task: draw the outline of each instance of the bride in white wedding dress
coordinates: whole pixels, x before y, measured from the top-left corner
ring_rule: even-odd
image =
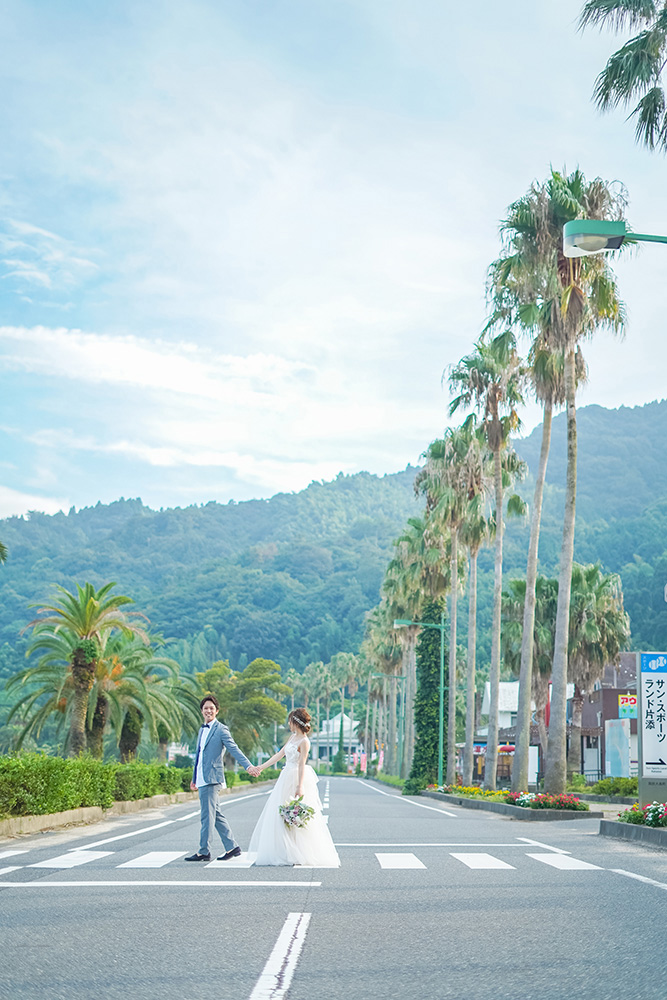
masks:
[[[302,707],[289,713],[288,722],[292,735],[283,748],[261,766],[260,771],[270,767],[284,756],[286,763],[267,801],[251,837],[248,853],[255,856],[253,864],[258,866],[303,865],[321,867],[340,867],[340,860],[322,813],[322,806],[317,789],[318,778],[314,770],[307,762],[311,744],[306,734],[310,731],[310,714]],[[303,803],[316,811],[304,827],[287,826],[280,815],[278,807],[301,795]]]

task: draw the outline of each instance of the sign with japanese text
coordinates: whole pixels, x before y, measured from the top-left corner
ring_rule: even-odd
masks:
[[[620,719],[628,718],[629,719],[637,719],[637,708],[638,700],[636,695],[632,694],[620,694],[618,697],[619,706],[618,717]]]
[[[642,748],[641,775],[653,777],[667,777],[667,653],[641,653],[640,658],[641,688],[641,718]]]

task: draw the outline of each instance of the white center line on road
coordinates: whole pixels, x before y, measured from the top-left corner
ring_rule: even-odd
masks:
[[[413,853],[376,853],[376,856],[382,869],[426,869],[426,867]]]
[[[452,851],[451,856],[460,861],[470,869],[507,869],[516,870],[513,866],[487,853],[453,853]]]
[[[185,852],[180,851],[178,852],[151,852],[116,866],[118,868],[160,868],[175,860],[184,856]]]
[[[24,866],[18,865],[14,866],[8,866],[0,869],[0,875],[3,875],[13,871],[21,869]]]
[[[0,859],[2,859],[14,856],[23,854],[28,853],[27,850],[5,850],[0,852]]]
[[[0,882],[0,888],[10,887],[14,888],[85,887],[129,887],[144,886],[167,887],[212,887],[297,887],[301,889],[321,886],[322,882],[298,881],[259,881],[230,880],[220,881],[186,880],[121,880],[51,881],[45,880],[30,882]]]
[[[174,820],[167,820],[154,825],[127,833],[114,836],[80,847],[71,848],[72,851],[86,850],[104,845],[124,839],[136,836],[159,829],[171,824],[193,818],[200,815],[200,810],[196,811]],[[270,794],[270,792],[261,792],[248,795],[239,796],[224,803],[225,810],[231,805],[235,804],[240,801],[247,801],[250,799],[264,795]]]
[[[378,793],[417,807],[437,812],[440,814],[445,815],[451,818],[458,818],[456,814],[447,811],[439,808],[425,805],[425,804],[414,802],[408,798],[404,798],[400,795],[386,792],[373,786],[369,786],[365,780],[361,779],[354,779],[366,787],[366,788]]]
[[[270,956],[251,995],[249,1000],[280,1000],[286,996],[303,946],[311,915],[310,913],[289,913]]]
[[[562,854],[569,855],[571,852],[528,838],[523,837],[516,838],[524,843],[543,848],[558,854]]]
[[[31,865],[28,867],[49,868],[70,868],[79,866],[106,856],[113,853],[108,851],[79,851],[66,854]]]
[[[667,884],[655,880],[648,877],[633,873],[620,869],[607,869],[610,871],[656,887],[667,891]]]
[[[605,870],[599,866],[591,864],[569,856],[556,854],[547,854],[527,853],[527,856],[532,858],[559,870]]]

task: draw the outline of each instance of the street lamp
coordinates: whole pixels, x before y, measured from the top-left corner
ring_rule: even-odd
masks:
[[[585,256],[601,252],[617,250],[625,243],[644,242],[667,243],[667,236],[634,233],[627,230],[625,221],[579,220],[574,220],[566,223],[563,228],[563,251],[565,256],[570,258]]]
[[[433,623],[400,619],[394,620],[394,628],[416,625],[422,627],[440,629],[440,671],[439,694],[439,743],[438,766],[438,785],[443,786],[444,725],[444,650],[445,620],[444,611],[441,610],[440,623]]]

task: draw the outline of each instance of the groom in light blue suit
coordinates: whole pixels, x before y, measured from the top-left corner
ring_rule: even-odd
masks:
[[[200,845],[198,852],[185,858],[186,861],[211,861],[211,834],[213,825],[220,836],[225,852],[218,860],[229,860],[241,854],[241,849],[236,843],[228,823],[220,808],[219,799],[220,789],[226,787],[223,762],[226,749],[253,777],[260,773],[259,769],[252,765],[233,740],[228,728],[216,718],[220,705],[214,696],[206,695],[199,704],[205,721],[199,732],[191,788],[199,792],[201,819]]]

